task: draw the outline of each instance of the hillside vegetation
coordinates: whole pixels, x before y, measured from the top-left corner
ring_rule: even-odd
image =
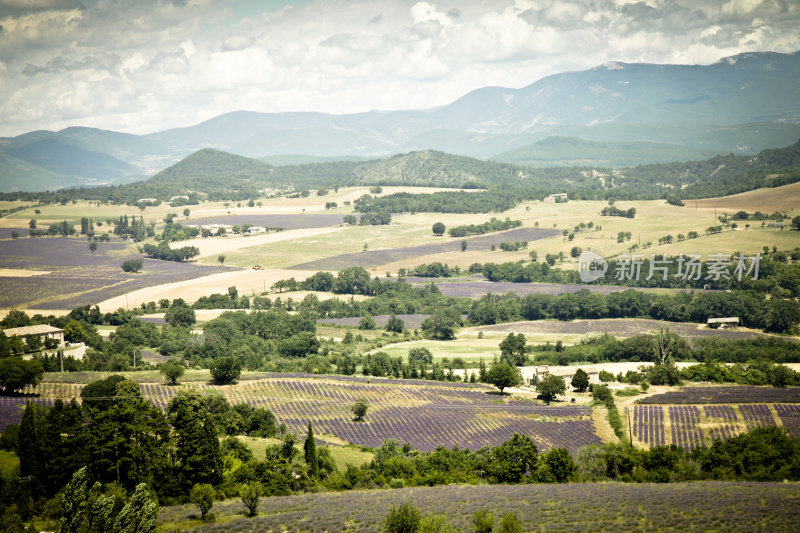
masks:
[[[502,201],[486,201],[487,208],[480,212],[509,208],[522,200],[538,198],[554,192],[568,192],[571,198],[592,199],[655,199],[673,196],[677,199],[702,198],[733,194],[763,187],[774,187],[800,181],[800,142],[784,148],[765,150],[754,156],[720,155],[706,160],[645,165],[625,169],[565,167],[540,169],[520,167],[428,150],[397,155],[387,159],[364,162],[338,161],[276,167],[260,161],[210,149],[201,150],[145,181],[126,185],[64,190],[52,193],[8,193],[0,195],[0,199],[11,200],[20,199],[50,202],[82,198],[120,203],[134,204],[139,198],[152,197],[165,201],[173,196],[194,192],[211,200],[245,200],[264,196],[268,189],[284,191],[359,185],[433,186],[459,188],[490,188],[485,195],[502,196]],[[428,200],[417,198],[413,205],[376,206],[369,210],[429,210]]]

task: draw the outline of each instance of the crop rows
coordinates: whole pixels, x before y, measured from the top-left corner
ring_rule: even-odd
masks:
[[[10,397],[0,396],[0,433],[2,433],[9,424],[16,424],[20,423],[25,406],[29,400],[34,404],[45,405],[53,405],[53,400],[49,398],[23,397]]]
[[[718,387],[688,387],[644,398],[639,402],[645,404],[742,404],[755,403],[759,404],[770,403],[800,403],[800,387],[775,388],[771,387],[743,386],[722,386]]]
[[[474,531],[470,516],[475,511],[486,508],[498,517],[513,511],[520,520],[524,531],[581,532],[657,531],[661,532],[730,531],[792,532],[797,530],[797,487],[793,484],[749,482],[705,482],[701,483],[590,483],[501,485],[451,485],[435,487],[418,487],[390,490],[365,490],[291,495],[261,499],[258,518],[246,518],[239,499],[215,502],[213,510],[220,518],[217,522],[198,525],[195,531],[235,533],[279,531],[317,533],[340,531],[359,533],[376,533],[382,530],[383,523],[391,508],[407,502],[419,507],[423,515],[444,514],[454,531]],[[197,506],[187,505],[163,507],[159,515],[160,530],[181,530],[197,514]]]
[[[740,410],[749,430],[755,427],[762,427],[775,426],[776,424],[771,412],[769,405],[759,404],[754,405],[741,405]]]
[[[600,442],[595,432],[589,408],[578,406],[545,406],[526,401],[514,400],[496,403],[495,396],[486,394],[486,388],[467,388],[431,387],[406,380],[403,386],[387,386],[382,383],[344,382],[337,380],[301,379],[270,379],[219,389],[232,404],[244,403],[269,409],[293,431],[304,432],[309,421],[314,424],[317,434],[334,436],[354,444],[376,448],[387,438],[396,438],[424,451],[431,450],[441,445],[465,447],[473,450],[485,445],[498,445],[512,436],[514,432],[530,435],[542,451],[555,447],[565,447],[574,452],[581,446]],[[366,399],[370,407],[364,422],[353,422],[350,407],[358,397]],[[165,396],[161,390],[153,389],[144,393],[164,400]],[[203,384],[202,389],[213,388]]]
[[[734,437],[739,434],[738,427],[734,426],[724,425],[725,426],[720,426],[709,429],[709,434],[711,438],[712,442],[716,440],[726,440]]]
[[[704,442],[702,430],[698,427],[700,420],[700,414],[699,409],[695,406],[669,406],[669,412],[671,427],[672,442],[688,451],[698,446],[702,446]]]
[[[634,410],[633,433],[640,441],[650,446],[661,446],[665,445],[664,418],[662,408],[655,406],[647,406],[635,405]]]
[[[800,405],[795,404],[793,405],[787,405],[777,404],[775,407],[777,413],[783,425],[789,434],[795,437],[800,437]]]
[[[705,416],[712,418],[716,418],[736,423],[738,419],[735,410],[730,406],[718,405],[704,406]]]

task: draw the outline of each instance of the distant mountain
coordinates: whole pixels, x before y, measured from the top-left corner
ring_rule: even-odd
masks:
[[[530,145],[493,156],[490,160],[522,166],[539,167],[575,166],[586,167],[627,167],[651,163],[669,162],[690,159],[695,160],[714,156],[715,152],[672,144],[649,142],[608,142],[590,141],[573,137],[554,136],[544,139]]]
[[[230,112],[196,125],[139,136],[86,128],[70,128],[57,132],[34,132],[10,139],[0,139],[0,190],[10,190],[28,182],[30,187],[52,188],[123,179],[127,172],[152,174],[206,147],[248,157],[264,157],[294,154],[327,158],[350,156],[372,159],[398,153],[431,149],[465,156],[512,161],[520,165],[586,164],[611,166],[702,158],[711,153],[753,154],[763,149],[788,145],[800,138],[800,52],[789,54],[771,53],[743,53],[706,66],[610,63],[580,72],[570,72],[549,76],[523,88],[486,87],[472,91],[452,103],[436,109],[334,115],[321,113],[257,113],[245,111]],[[89,152],[104,154],[131,167],[50,144],[34,144],[48,139]],[[552,136],[571,137],[593,142],[554,143],[542,141]]]

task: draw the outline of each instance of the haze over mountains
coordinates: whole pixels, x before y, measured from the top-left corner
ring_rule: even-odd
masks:
[[[39,131],[0,140],[0,191],[53,189],[71,186],[126,182],[145,178],[200,149],[211,148],[273,162],[349,157],[372,158],[416,150],[429,149],[528,166],[626,166],[648,163],[705,158],[717,153],[755,153],[765,148],[790,145],[800,138],[800,54],[750,53],[734,56],[706,66],[609,63],[592,69],[549,76],[521,89],[486,87],[471,92],[448,105],[434,109],[348,114],[231,112],[190,127],[173,129],[142,136],[75,126],[58,132]]]

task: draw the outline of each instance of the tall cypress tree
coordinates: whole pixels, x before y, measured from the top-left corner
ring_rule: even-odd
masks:
[[[32,476],[39,481],[43,466],[42,461],[41,444],[42,422],[37,406],[28,400],[20,425],[17,454],[20,461],[20,473],[21,477]]]
[[[308,466],[310,476],[315,479],[319,477],[319,470],[318,457],[316,447],[316,441],[313,433],[313,429],[310,420],[308,426],[308,433],[304,444],[305,460]]]

